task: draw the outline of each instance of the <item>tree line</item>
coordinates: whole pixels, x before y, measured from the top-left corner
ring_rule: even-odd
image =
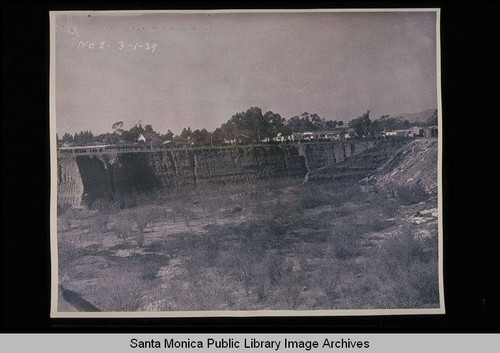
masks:
[[[94,136],[90,130],[77,132],[73,135],[66,133],[58,140],[58,145],[77,145],[106,144],[111,145],[136,143],[138,138],[142,133],[147,143],[160,145],[166,142],[177,144],[184,143],[194,146],[204,146],[208,145],[217,146],[223,145],[228,141],[243,141],[247,143],[259,143],[265,139],[271,139],[279,135],[286,136],[296,133],[323,131],[331,131],[337,129],[345,129],[343,121],[327,120],[314,113],[305,112],[299,115],[286,119],[271,111],[263,113],[260,107],[252,107],[244,112],[236,113],[226,122],[211,132],[203,128],[193,130],[189,127],[183,129],[180,134],[176,135],[169,130],[164,134],[155,131],[152,125],[148,124],[143,127],[141,123],[135,125],[126,130],[122,121],[115,122],[111,127],[112,131]],[[402,129],[408,129],[416,124],[399,117],[392,117],[384,115],[377,119],[371,120],[369,110],[362,115],[349,121],[346,127],[351,129],[353,137],[366,137],[375,136],[378,132]],[[437,125],[437,110],[426,121],[424,125]]]

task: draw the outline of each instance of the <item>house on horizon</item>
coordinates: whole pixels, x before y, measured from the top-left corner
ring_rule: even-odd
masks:
[[[146,143],[146,139],[144,135],[141,133],[140,133],[136,140],[136,142],[141,142],[141,141],[145,143]]]
[[[399,129],[401,130],[397,130],[385,131],[384,135],[387,137],[413,137],[413,133],[411,129]]]
[[[416,136],[423,137],[424,135],[424,128],[422,127],[416,126],[412,128],[412,132],[414,136]]]
[[[423,129],[423,136],[427,138],[433,138],[438,137],[438,126],[430,126]]]
[[[251,144],[259,141],[257,141],[253,139],[249,136],[241,133],[239,133],[232,139],[224,139],[224,144],[230,145],[241,144]]]
[[[294,142],[306,141],[325,140],[343,140],[348,139],[353,137],[354,131],[351,127],[347,129],[324,130],[322,131],[308,131],[300,133],[293,133],[285,138],[288,140]]]
[[[341,140],[346,138],[346,134],[347,130],[345,129],[335,129],[337,130],[317,131],[313,132],[313,139],[316,140]]]

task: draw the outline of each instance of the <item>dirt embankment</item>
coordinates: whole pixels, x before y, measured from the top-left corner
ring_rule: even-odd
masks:
[[[382,188],[392,185],[400,186],[403,185],[410,185],[421,184],[430,194],[436,194],[438,185],[438,139],[416,139],[403,147],[381,167],[377,171],[375,174],[366,180],[369,185],[375,185]]]
[[[370,157],[365,160],[352,158],[365,152],[374,150],[383,155],[387,144],[376,140],[358,141],[353,140],[310,143],[295,145],[236,146],[215,148],[197,148],[182,150],[166,150],[158,152],[106,154],[93,154],[73,156],[59,156],[58,161],[58,204],[77,206],[90,203],[100,198],[110,198],[129,193],[149,192],[158,189],[174,190],[184,188],[193,188],[204,185],[223,185],[233,183],[245,183],[250,181],[286,178],[302,178],[311,171],[321,179],[342,176],[363,176],[367,165],[371,164],[370,168],[377,168],[383,161]],[[353,160],[346,165],[342,162]],[[327,168],[321,173],[315,172]],[[333,167],[339,163],[338,169]]]

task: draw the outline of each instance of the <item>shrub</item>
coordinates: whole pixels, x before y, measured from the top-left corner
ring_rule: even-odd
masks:
[[[313,189],[300,190],[303,191],[299,194],[297,202],[299,206],[305,209],[311,209],[322,206],[330,204],[330,201],[327,193],[325,189],[319,188],[311,188]]]
[[[365,224],[367,226],[367,230],[371,232],[379,232],[387,228],[391,225],[391,223],[379,217],[372,217],[367,220]]]
[[[331,232],[327,230],[316,230],[318,231],[314,231],[306,233],[302,235],[303,241],[304,241],[308,243],[324,243],[330,238]]]
[[[269,281],[269,277],[267,275],[268,270],[265,263],[261,262],[255,261],[249,278],[251,283],[253,287],[258,300],[261,301],[265,300],[268,296],[271,289],[271,285]]]
[[[59,204],[58,202],[57,207],[57,215],[60,216],[64,215],[64,214],[72,208],[70,204]]]
[[[406,205],[410,205],[418,203],[426,200],[429,196],[424,187],[420,182],[415,184],[403,185],[397,187],[395,191],[395,196],[400,200],[402,204]]]
[[[164,253],[167,248],[167,244],[165,240],[163,239],[159,240],[157,240],[150,242],[146,249],[148,252],[159,253]]]
[[[59,268],[63,268],[69,265],[74,261],[79,258],[87,255],[87,249],[79,247],[74,244],[70,240],[64,239],[59,239],[57,243],[58,247],[58,256]]]
[[[400,265],[396,267],[406,266],[416,261],[425,261],[426,253],[423,244],[420,240],[415,238],[414,234],[410,231],[405,231],[396,235],[395,235],[387,240],[382,246],[382,257],[389,266]]]
[[[319,286],[326,296],[331,306],[333,307],[335,303],[340,297],[341,274],[342,268],[339,264],[339,260],[333,259],[328,262],[323,264],[320,268],[318,275]]]
[[[71,218],[66,214],[64,215],[58,215],[57,220],[58,223],[57,224],[58,232],[70,230],[72,225]]]
[[[265,213],[260,221],[256,223],[255,229],[259,229],[263,236],[267,236],[267,243],[272,243],[274,247],[281,248],[285,247],[286,236],[289,232],[299,226],[302,219],[301,214],[301,209],[299,208],[291,202],[287,203],[279,201],[273,203],[268,207],[261,210]]]
[[[221,246],[219,237],[217,235],[210,233],[201,236],[200,243],[200,247],[202,251],[204,259],[208,266],[212,266],[216,264],[220,252]]]
[[[346,185],[339,184],[339,192],[335,193],[331,198],[331,203],[335,206],[340,206],[348,202],[360,202],[365,200],[365,196],[360,186],[355,184],[344,184]]]
[[[289,260],[284,258],[284,256],[278,253],[273,253],[268,259],[266,263],[268,270],[268,274],[270,282],[273,285],[279,284],[286,277],[291,275],[293,267],[293,263]]]
[[[139,232],[135,232],[135,236],[136,242],[139,248],[142,249],[142,248],[144,244],[145,239],[145,235],[143,231],[137,231]]]
[[[189,227],[190,225],[191,220],[195,218],[196,216],[192,209],[192,204],[188,203],[183,200],[179,199],[171,203],[171,207],[172,215],[174,222],[179,218],[183,220],[186,226]]]
[[[396,200],[392,198],[393,199],[385,199],[379,200],[378,199],[377,204],[380,208],[380,210],[385,217],[389,218],[393,218],[397,213],[399,208],[399,204]]]
[[[105,196],[88,202],[87,206],[93,210],[98,210],[104,212],[116,212],[116,211],[134,208],[138,206],[145,206],[161,200],[162,204],[166,202],[164,194],[156,190],[152,192],[135,192],[121,193],[106,197]]]
[[[162,264],[157,262],[150,261],[145,264],[142,274],[141,278],[145,280],[151,280],[155,279],[157,274],[160,269]]]
[[[359,243],[360,237],[366,231],[364,226],[356,223],[356,219],[349,222],[334,225],[331,236],[332,238],[331,245],[328,250],[332,252],[334,257],[341,260],[346,260],[359,255],[360,251]]]
[[[138,245],[141,249],[142,248],[145,238],[144,232],[148,225],[155,221],[164,214],[156,207],[142,207],[135,210],[124,210],[117,214],[107,219],[107,223],[111,224],[110,230],[112,230],[118,238],[126,239],[133,235]]]
[[[280,295],[284,300],[287,306],[286,309],[296,309],[299,304],[300,295],[304,286],[304,281],[305,277],[302,271],[296,272],[291,271],[280,279]]]
[[[260,256],[256,258],[254,250],[256,249],[250,248],[244,244],[239,244],[241,245],[225,253],[223,259],[224,266],[228,271],[228,272],[242,287],[248,296],[254,283],[254,279],[256,275],[256,269],[257,259],[262,257]]]
[[[121,209],[124,209],[136,207],[138,204],[137,193],[127,193],[116,196],[116,199]]]
[[[90,223],[90,231],[93,233],[98,234],[102,234],[107,232],[107,227],[109,220],[108,215],[102,213],[97,215],[93,218],[93,221],[91,225]]]
[[[136,233],[138,229],[134,214],[130,212],[123,212],[114,217],[113,217],[111,229],[115,234],[118,238],[125,239],[129,238],[132,235]]]
[[[213,268],[200,271],[197,275],[189,277],[186,281],[176,280],[170,281],[165,288],[165,292],[164,296],[169,299],[168,307],[174,310],[222,310],[227,309],[234,304],[232,294],[229,289],[231,285],[227,276],[218,269]]]
[[[104,300],[105,301],[106,311],[129,312],[138,311],[141,307],[143,303],[143,299],[145,292],[144,283],[140,280],[137,279],[131,280],[127,278],[113,278]]]
[[[119,201],[114,200],[109,198],[100,198],[88,204],[88,208],[92,210],[96,210],[102,212],[112,213],[117,211],[121,208],[120,205]]]
[[[385,290],[386,304],[388,307],[409,308],[437,305],[439,300],[438,276],[437,253],[437,241],[434,249],[426,249],[424,242],[416,238],[409,230],[392,238],[387,240],[382,246],[377,253],[377,265],[373,268],[380,283],[384,283]]]

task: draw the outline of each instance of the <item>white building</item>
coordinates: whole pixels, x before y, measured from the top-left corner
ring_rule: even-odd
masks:
[[[145,137],[141,132],[137,138],[137,142],[141,142],[140,141],[146,142],[146,138]]]
[[[405,129],[403,130],[397,130],[387,131],[385,132],[385,136],[392,137],[406,137],[413,136],[413,132],[411,130]]]

